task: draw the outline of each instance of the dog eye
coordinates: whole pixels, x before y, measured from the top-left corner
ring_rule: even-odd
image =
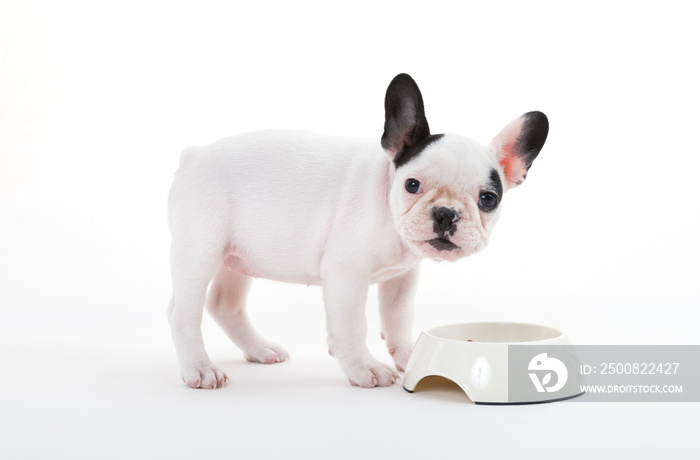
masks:
[[[479,200],[479,208],[486,212],[493,210],[497,206],[498,202],[498,197],[495,193],[489,192],[481,192]]]
[[[405,184],[405,188],[409,193],[414,194],[418,193],[422,191],[422,186],[420,182],[418,180],[414,179],[408,179]]]

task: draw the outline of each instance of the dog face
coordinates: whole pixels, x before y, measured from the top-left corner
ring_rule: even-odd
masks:
[[[416,158],[396,169],[390,202],[397,230],[406,244],[415,252],[425,257],[436,259],[455,260],[474,253],[484,248],[488,241],[490,231],[500,212],[499,204],[503,193],[503,184],[497,163],[486,148],[460,136],[448,135],[435,140]]]
[[[433,259],[454,261],[483,249],[488,242],[490,232],[500,213],[500,204],[504,193],[522,182],[545,141],[548,133],[548,120],[542,112],[530,112],[513,121],[486,147],[459,135],[431,135],[424,112],[422,97],[416,84],[408,75],[400,74],[389,85],[385,102],[386,119],[382,145],[395,166],[390,195],[390,204],[397,232],[408,247],[421,256]]]

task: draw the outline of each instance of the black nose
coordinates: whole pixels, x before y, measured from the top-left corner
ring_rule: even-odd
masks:
[[[453,235],[456,228],[455,223],[459,220],[459,216],[455,210],[451,208],[442,206],[444,207],[433,208],[432,213],[432,217],[435,222],[435,231],[444,233],[448,232]]]

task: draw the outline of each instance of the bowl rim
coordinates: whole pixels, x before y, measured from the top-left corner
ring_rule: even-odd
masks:
[[[539,344],[544,344],[567,337],[567,334],[561,329],[551,326],[541,324],[524,322],[510,321],[478,321],[474,322],[450,323],[431,327],[423,330],[423,334],[435,339],[458,343],[488,345],[496,345],[500,346],[504,345]],[[435,330],[443,328],[466,326],[478,326],[482,325],[498,325],[534,327],[551,330],[557,334],[546,339],[526,341],[508,341],[504,342],[488,341],[471,341],[442,337],[434,334]]]

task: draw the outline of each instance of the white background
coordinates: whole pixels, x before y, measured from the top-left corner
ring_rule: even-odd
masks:
[[[170,293],[166,196],[180,151],[186,146],[206,144],[230,134],[260,128],[296,128],[347,135],[382,136],[384,89],[395,74],[408,71],[421,87],[432,132],[459,132],[486,143],[508,122],[525,111],[540,110],[550,116],[550,136],[526,183],[505,197],[503,215],[485,252],[453,264],[425,262],[418,294],[415,331],[442,323],[485,320],[526,321],[562,327],[580,344],[697,344],[700,186],[698,28],[691,2],[421,2],[325,3],[285,2],[133,2],[40,2],[0,1],[0,458],[421,458],[438,455],[448,458],[547,457],[558,451],[570,456],[694,457],[698,404],[564,403],[516,407],[473,406],[456,388],[442,385],[409,396],[399,387],[369,390],[351,387],[326,351],[324,315],[319,288],[257,281],[250,296],[250,312],[262,333],[288,346],[293,360],[275,366],[250,365],[207,317],[203,326],[209,354],[233,379],[223,391],[193,391],[182,385],[164,314]],[[374,288],[368,306],[370,348],[383,360],[389,359],[379,338]]]

